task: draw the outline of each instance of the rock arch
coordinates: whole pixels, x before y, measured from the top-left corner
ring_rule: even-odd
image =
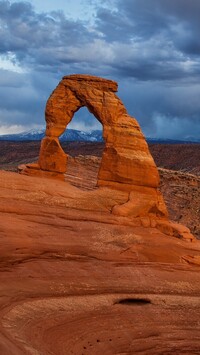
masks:
[[[50,96],[47,102],[45,111],[46,125],[46,135],[41,144],[39,159],[37,164],[28,164],[22,172],[31,175],[63,177],[67,167],[67,156],[62,149],[59,142],[59,137],[65,130],[67,126],[72,119],[75,112],[84,106],[100,121],[103,127],[103,137],[105,142],[105,146],[99,171],[97,185],[127,191],[130,193],[128,202],[121,206],[114,206],[113,213],[120,215],[145,216],[149,214],[156,215],[167,215],[166,208],[162,196],[158,190],[159,180],[159,176],[157,168],[153,159],[149,151],[148,146],[136,119],[128,115],[126,108],[116,94],[118,86],[115,81],[107,80],[99,77],[87,75],[70,75],[64,77]]]
[[[156,188],[159,183],[159,177],[157,169],[152,157],[149,152],[147,144],[136,120],[128,115],[127,111],[120,99],[116,96],[117,87],[117,83],[113,81],[97,77],[86,75],[70,75],[63,78],[51,95],[47,102],[45,114],[46,120],[46,136],[43,140],[41,146],[39,160],[39,166],[41,170],[62,173],[66,172],[67,160],[67,156],[63,151],[59,143],[59,137],[65,130],[67,126],[72,119],[75,112],[84,106],[99,120],[103,127],[103,135],[105,142],[105,148],[103,153],[101,166],[99,171],[98,182],[99,186],[114,186],[121,188],[131,189],[131,185],[147,186]]]

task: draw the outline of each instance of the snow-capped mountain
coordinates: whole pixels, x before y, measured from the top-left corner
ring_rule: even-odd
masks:
[[[67,129],[60,138],[60,141],[85,141],[96,142],[100,142],[103,140],[102,135],[102,131],[100,130],[94,130],[90,132],[81,131],[72,129]],[[0,135],[0,140],[19,141],[30,141],[41,140],[45,135],[45,129],[41,129],[37,130],[33,129],[28,131],[16,134],[2,135]]]
[[[59,139],[61,140],[59,141],[75,141],[79,142],[83,141],[96,142],[102,142],[103,140],[102,135],[102,131],[100,130],[93,130],[89,132],[71,129],[67,129]],[[45,135],[45,129],[31,129],[31,130],[24,132],[16,134],[4,135],[0,135],[0,140],[15,141],[35,141],[39,140],[40,141]],[[154,138],[148,137],[146,138],[148,143],[168,144],[189,143],[200,143],[200,139],[197,139],[192,137],[188,137],[185,139],[180,140],[176,139],[158,138]]]

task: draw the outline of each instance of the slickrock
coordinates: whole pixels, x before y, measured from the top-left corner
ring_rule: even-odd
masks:
[[[200,178],[197,176],[180,172],[169,170],[159,168],[161,180],[160,188],[165,200],[169,213],[170,220],[174,221],[174,227],[177,228],[177,235],[183,227],[188,234],[188,240],[191,240],[191,234],[187,228],[177,223],[182,223],[190,229],[193,235],[195,235],[200,240]],[[86,155],[79,155],[73,158],[69,156],[68,165],[68,169],[65,175],[65,180],[78,188],[85,190],[90,190],[95,188],[97,179],[97,176],[101,159],[96,156]],[[172,232],[172,225],[167,220],[158,221],[161,228],[171,234]],[[155,227],[155,218],[149,219],[148,216],[140,218],[143,224],[148,226],[153,223]],[[138,203],[142,198],[142,190],[138,196],[139,198]],[[134,204],[130,204],[130,208],[134,208]],[[116,210],[121,207],[116,206]],[[123,209],[128,203],[121,208]]]
[[[200,344],[200,241],[190,243],[176,235],[167,235],[153,226],[149,226],[147,217],[135,218],[117,216],[110,213],[113,205],[122,205],[128,198],[128,192],[103,187],[88,191],[73,186],[66,181],[22,175],[11,172],[0,171],[0,272],[0,355],[64,355],[139,354],[143,355],[180,354],[199,354]]]
[[[200,240],[200,178],[198,175],[190,174],[184,172],[168,170],[159,168],[159,172],[161,180],[159,187],[163,195],[169,214],[169,219],[187,226],[196,237]],[[101,156],[103,151],[103,143],[89,142],[62,142],[63,149],[70,154],[67,163],[67,171],[64,175],[71,184],[83,189],[92,189],[96,187],[98,173],[101,160]],[[17,166],[32,161],[37,161],[39,152],[40,142],[18,142],[0,141],[0,147],[2,154],[0,158],[0,169],[7,170],[17,171]],[[177,151],[176,145],[167,145],[168,149],[168,155],[165,145],[159,144],[159,151],[156,144],[155,149],[160,155],[165,157],[165,165],[168,166],[168,161]],[[191,152],[190,144],[181,145],[181,151],[184,152],[184,157],[187,157],[186,164],[183,168],[190,171],[187,161]],[[191,145],[196,149],[192,162],[193,166],[192,171],[194,170],[194,164],[198,168],[199,161],[197,152],[200,151],[200,145]],[[41,175],[45,176],[48,173],[40,170]],[[29,174],[36,170],[29,168]],[[56,175],[56,173],[49,173],[49,175]],[[60,173],[56,177],[63,177]],[[155,155],[155,161],[159,158]],[[71,156],[75,157],[74,160]],[[149,147],[152,149],[152,145]]]

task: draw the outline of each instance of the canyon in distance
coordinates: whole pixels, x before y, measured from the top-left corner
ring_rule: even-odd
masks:
[[[0,142],[1,155],[0,186],[0,236],[1,240],[0,251],[0,355],[66,355],[70,354],[81,355],[140,355],[200,354],[200,221],[199,217],[200,187],[199,144],[172,145],[166,144],[152,144],[148,147],[136,120],[131,120],[122,103],[115,94],[118,85],[114,82],[92,76],[74,75],[63,78],[47,102],[46,115],[47,130],[42,142]],[[104,126],[104,143],[70,142],[59,144],[59,138],[76,110],[82,106],[89,107]],[[62,115],[67,109],[62,99],[67,97],[68,101],[67,116]]]

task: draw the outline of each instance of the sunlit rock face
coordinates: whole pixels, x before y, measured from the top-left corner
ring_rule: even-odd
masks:
[[[123,190],[131,193],[129,203],[125,206],[114,206],[112,213],[119,215],[144,216],[149,213],[163,216],[167,215],[167,213],[162,196],[157,190],[159,183],[159,176],[157,168],[149,151],[148,146],[136,119],[128,115],[126,108],[116,94],[118,86],[116,82],[93,76],[85,75],[70,75],[63,78],[51,95],[47,102],[45,114],[46,122],[46,135],[41,144],[40,153],[37,167],[29,165],[22,171],[28,174],[61,178],[67,170],[67,156],[62,149],[59,142],[59,138],[73,118],[75,112],[84,106],[92,113],[103,126],[103,137],[105,142],[105,146],[98,175],[97,184],[100,187],[107,187],[117,190]]]

